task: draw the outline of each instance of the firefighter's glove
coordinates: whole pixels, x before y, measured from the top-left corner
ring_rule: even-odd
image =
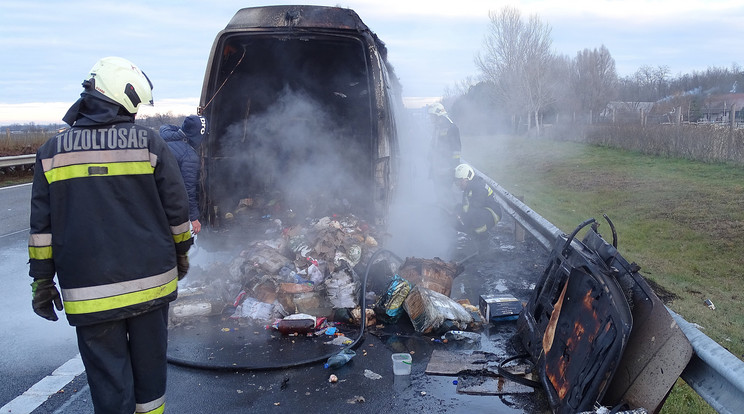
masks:
[[[183,279],[186,275],[189,269],[189,263],[188,256],[184,254],[185,255],[177,255],[177,263],[178,279],[179,281]]]
[[[63,311],[62,301],[59,292],[55,286],[53,279],[38,279],[31,283],[32,291],[32,306],[35,313],[44,318],[51,321],[57,321],[58,318],[54,310],[55,306],[58,311]]]

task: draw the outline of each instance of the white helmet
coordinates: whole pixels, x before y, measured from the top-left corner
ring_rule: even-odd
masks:
[[[444,116],[448,115],[444,107],[441,103],[435,103],[428,105],[427,110],[429,114],[437,116]]]
[[[475,175],[473,168],[467,164],[459,164],[455,169],[455,178],[460,179],[465,179],[472,180]]]
[[[138,67],[128,60],[120,57],[106,57],[99,60],[90,71],[91,79],[83,84],[90,82],[90,86],[96,91],[95,95],[106,99],[122,106],[131,114],[136,114],[140,104],[153,105],[152,84],[145,74]]]

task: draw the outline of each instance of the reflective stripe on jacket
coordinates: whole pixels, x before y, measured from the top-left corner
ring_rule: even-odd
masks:
[[[31,204],[31,232],[29,240],[30,275],[36,279],[49,278],[57,275],[68,320],[71,325],[83,325],[124,318],[145,312],[175,299],[177,294],[176,253],[185,254],[193,241],[189,229],[187,196],[177,163],[164,141],[151,129],[128,123],[114,125],[81,127],[65,130],[44,144],[37,153]]]

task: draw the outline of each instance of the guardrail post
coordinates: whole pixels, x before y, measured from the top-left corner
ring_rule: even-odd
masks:
[[[515,241],[520,243],[525,241],[526,235],[526,231],[524,227],[515,220],[514,223],[514,229]],[[524,196],[522,195],[515,195],[515,198],[522,202],[524,202]]]

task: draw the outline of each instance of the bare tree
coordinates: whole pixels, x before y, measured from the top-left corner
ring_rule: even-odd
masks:
[[[618,80],[615,63],[608,49],[603,45],[598,49],[579,51],[573,63],[572,85],[579,101],[581,111],[592,114],[592,122],[596,121],[600,113],[616,95]]]
[[[443,94],[443,101],[450,101],[455,99],[458,97],[466,95],[470,89],[472,87],[478,83],[473,77],[469,76],[465,79],[455,83],[454,85],[445,87]]]
[[[670,73],[669,67],[665,65],[660,65],[655,68],[649,65],[643,65],[634,73],[634,79],[638,86],[641,93],[640,100],[645,101],[655,101],[664,97],[668,90],[667,79]]]
[[[550,26],[542,23],[538,17],[534,15],[524,22],[518,9],[507,5],[498,13],[488,12],[491,23],[484,43],[485,51],[476,58],[476,64],[482,73],[483,78],[494,85],[498,100],[506,107],[513,108],[512,114],[515,118],[521,113],[526,113],[528,129],[535,125],[539,134],[540,122],[540,110],[555,101],[555,81],[551,69],[554,57],[551,52],[552,39]]]

